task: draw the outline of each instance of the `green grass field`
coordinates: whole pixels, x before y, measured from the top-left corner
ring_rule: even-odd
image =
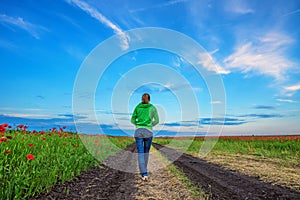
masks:
[[[210,153],[215,154],[221,153],[238,154],[249,154],[258,156],[263,157],[272,158],[276,158],[286,160],[294,161],[300,164],[300,136],[286,136],[250,137],[240,137],[220,137]],[[187,149],[186,150],[187,153],[194,154],[198,153],[204,141],[204,137],[199,137],[192,140],[194,138],[182,138],[178,139],[166,138],[156,138],[152,141],[165,145],[170,144],[174,148],[181,150]],[[215,140],[217,138],[211,138]]]

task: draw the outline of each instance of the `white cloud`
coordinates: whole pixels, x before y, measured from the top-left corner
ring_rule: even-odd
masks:
[[[249,14],[254,13],[254,10],[250,8],[246,5],[245,1],[240,0],[236,1],[238,0],[232,0],[230,1],[226,1],[225,10],[229,12],[232,12],[238,14]]]
[[[296,9],[298,10],[294,10],[290,12],[283,15],[281,16],[284,17],[289,16],[297,13],[300,12],[300,9]]]
[[[123,50],[127,50],[129,47],[129,43],[130,39],[128,35],[125,33],[123,31],[117,24],[115,24],[108,19],[103,15],[95,8],[91,6],[85,2],[78,0],[65,0],[70,4],[72,4],[78,7],[82,10],[89,14],[89,15],[108,27],[112,29],[116,34],[120,36],[121,42],[121,47]]]
[[[31,34],[34,38],[39,39],[39,34],[37,33],[41,30],[47,30],[47,29],[41,26],[36,25],[24,20],[23,18],[19,17],[15,18],[15,17],[8,16],[4,14],[0,14],[0,23],[11,25],[15,26],[26,31]]]
[[[300,90],[300,83],[297,84],[283,87],[282,88],[281,94],[287,97],[292,97],[296,92]]]
[[[220,101],[211,101],[211,104],[222,104],[222,102]]]
[[[188,83],[184,83],[173,81],[175,82],[168,82],[164,84],[159,84],[153,83],[145,85],[141,87],[141,91],[146,90],[148,90],[154,92],[164,92],[180,90],[186,90],[190,89],[196,91],[202,91],[202,88],[198,87],[194,87],[190,84]]]
[[[68,45],[70,46],[66,46],[64,47],[67,53],[72,56],[78,59],[79,60],[83,60],[87,54],[82,50],[79,48],[73,45]]]
[[[164,3],[158,4],[153,5],[153,6],[142,8],[135,9],[133,10],[128,11],[132,13],[135,12],[139,12],[144,11],[150,9],[157,8],[161,8],[166,6],[170,6],[180,3],[186,2],[188,0],[172,0],[174,1],[169,1]]]
[[[177,57],[177,56],[173,59],[172,66],[175,66],[177,68],[181,66],[182,62],[182,58],[181,57]]]
[[[217,73],[218,74],[227,74],[231,72],[225,69],[213,60],[212,55],[213,54],[219,50],[217,49],[212,52],[208,53],[209,52],[199,53],[198,56],[199,59],[198,64],[200,64],[206,69],[209,71],[212,71]]]
[[[35,118],[33,119],[40,118],[44,119],[47,118],[51,118],[54,116],[43,114],[33,114],[17,113],[12,113],[14,114],[10,113],[12,114],[4,114],[4,116],[13,117],[28,118]]]
[[[284,88],[285,90],[290,91],[296,91],[300,90],[300,83],[298,84],[285,87]]]
[[[248,8],[238,7],[234,7],[232,11],[239,14],[243,14],[254,13],[254,10]]]
[[[286,77],[286,72],[291,69],[294,65],[285,55],[285,50],[293,41],[291,38],[285,35],[274,32],[272,32],[260,38],[256,38],[254,41],[243,44],[237,45],[235,52],[223,60],[226,69],[240,70],[244,73],[252,72],[261,75],[267,75],[273,77],[277,80],[284,80]]]
[[[44,109],[36,108],[19,108],[7,107],[4,107],[0,108],[0,110],[9,111],[17,111],[15,110],[21,111],[19,110],[26,111],[41,111]]]
[[[10,42],[11,41],[0,40],[0,47],[1,47],[11,50],[17,49],[17,46]]]
[[[277,101],[282,102],[294,103],[296,101],[289,99],[283,99],[280,98],[276,99]]]

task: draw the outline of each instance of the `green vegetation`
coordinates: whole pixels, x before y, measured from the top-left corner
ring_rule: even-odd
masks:
[[[55,128],[51,131],[30,132],[23,128],[21,129],[1,131],[0,139],[0,197],[3,199],[26,199],[35,195],[43,191],[48,191],[54,184],[61,183],[71,179],[83,171],[95,166],[99,166],[98,163],[123,148],[132,143],[133,139],[125,137],[113,137],[99,136],[80,135],[72,133],[64,132],[62,128],[59,132]],[[87,150],[87,145],[93,146],[93,153]]]
[[[300,165],[300,136],[275,136],[266,138],[262,137],[223,137],[219,138],[211,153],[216,154],[222,153],[237,154],[251,154],[257,156],[269,158],[276,158],[298,162]],[[195,138],[191,143],[191,138],[182,138],[178,139],[164,138],[156,138],[152,141],[157,143],[170,146],[179,150],[186,150],[187,153],[194,154],[198,153],[204,141],[204,138]],[[215,137],[211,139],[216,139]]]

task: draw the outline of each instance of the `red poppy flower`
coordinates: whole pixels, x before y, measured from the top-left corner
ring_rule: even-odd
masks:
[[[18,128],[22,129],[24,126],[25,125],[21,124],[17,126]]]
[[[96,153],[99,155],[102,153],[99,151]]]
[[[41,136],[42,135],[46,133],[44,131],[40,131]]]
[[[5,153],[9,154],[10,152],[11,154],[11,150],[7,149],[6,151],[5,149]]]
[[[47,139],[43,137],[42,140],[46,140]]]
[[[5,137],[1,137],[0,140],[0,142],[7,142],[7,138]]]
[[[33,156],[35,155],[29,154],[26,156],[27,160],[34,160],[35,157]]]
[[[13,127],[9,125],[8,127],[9,129]]]
[[[66,126],[63,126],[63,129],[66,129]]]
[[[66,144],[66,142],[63,142],[64,147]]]
[[[32,143],[28,144],[29,146],[30,147],[31,147],[35,144],[30,144]]]
[[[7,124],[3,124],[0,126],[4,127],[6,127],[10,126],[6,123]]]
[[[5,136],[9,139],[12,139],[12,136]]]
[[[0,133],[5,133],[6,131],[5,127],[1,126],[0,127]]]

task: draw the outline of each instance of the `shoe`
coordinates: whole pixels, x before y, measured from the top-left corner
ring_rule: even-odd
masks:
[[[144,176],[143,175],[142,180],[147,181],[149,180],[148,177],[149,176]]]

